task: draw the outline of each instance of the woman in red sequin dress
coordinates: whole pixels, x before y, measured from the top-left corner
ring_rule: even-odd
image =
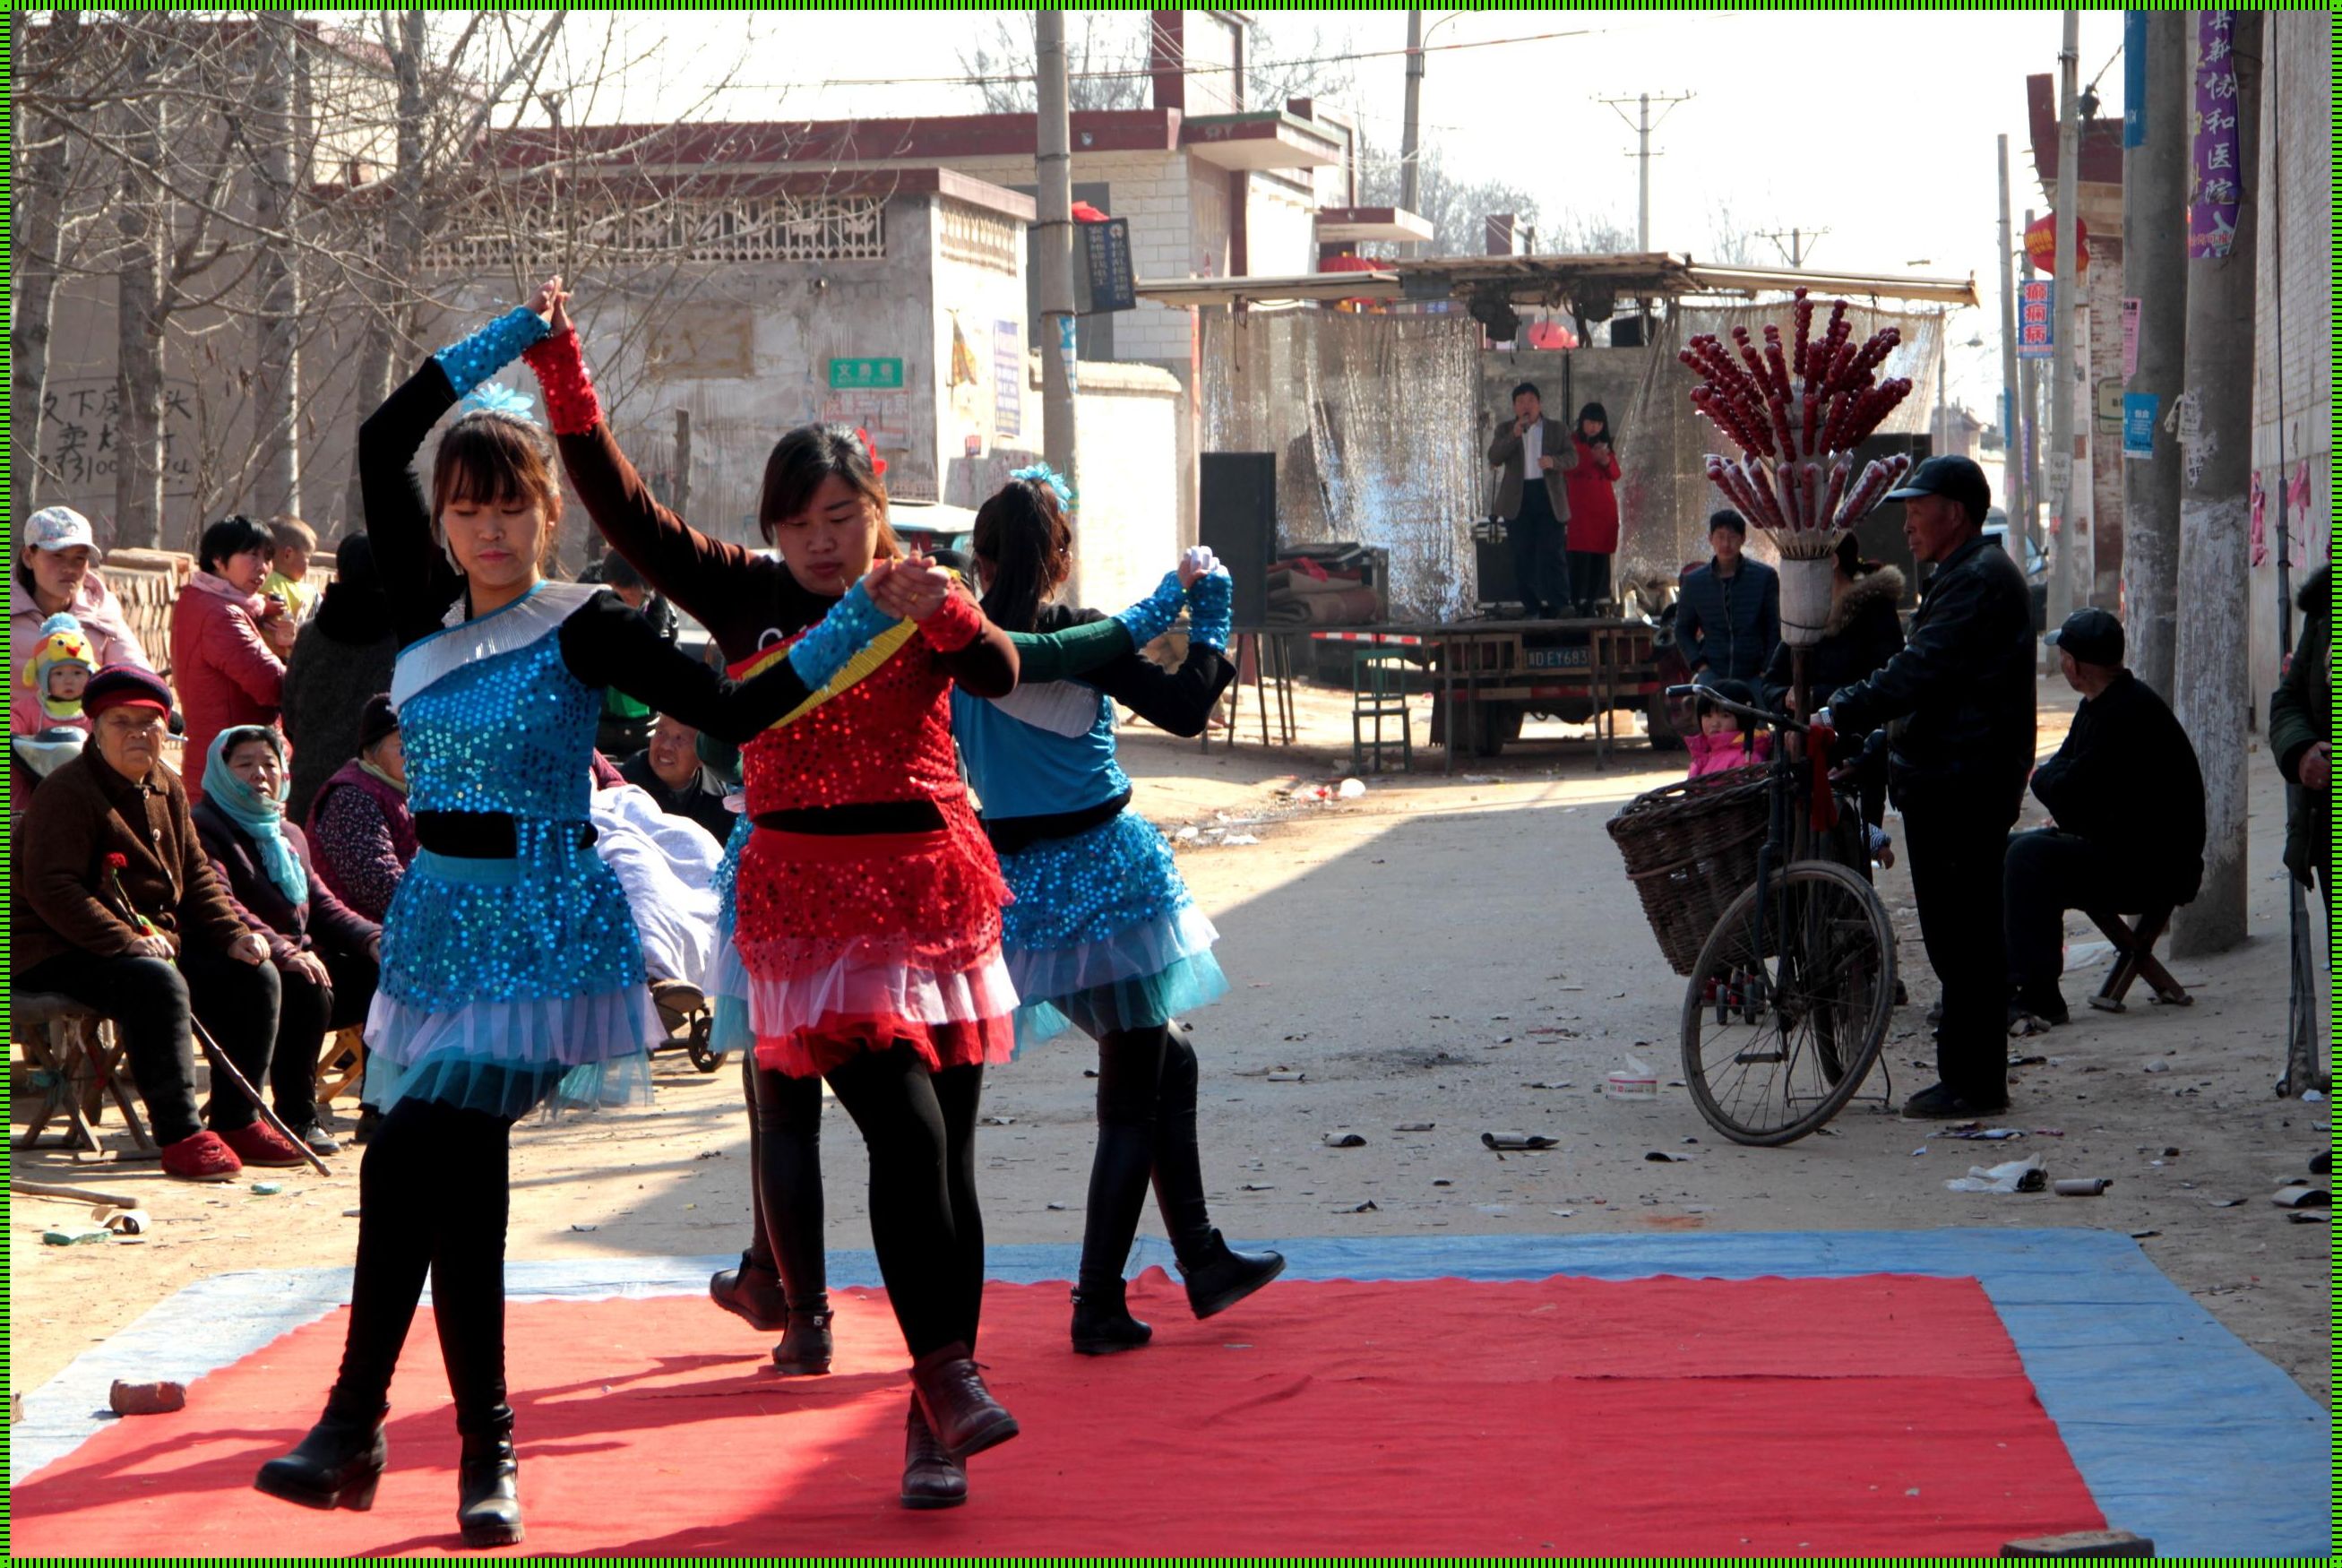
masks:
[[[932,572],[905,570],[887,579],[886,609],[907,620],[833,682],[823,704],[743,748],[748,811],[756,824],[740,858],[734,940],[749,975],[762,1208],[788,1288],[788,1334],[775,1354],[785,1371],[827,1371],[830,1343],[821,1272],[817,1134],[820,1079],[826,1075],[869,1147],[873,1238],[892,1305],[914,1358],[902,1501],[911,1507],[946,1507],[966,1499],[965,1458],[1016,1434],[1016,1420],[987,1393],[973,1362],[983,1280],[983,1236],[972,1155],[984,1064],[1009,1058],[1015,999],[999,947],[1006,888],[957,774],[947,701],[954,684],[980,696],[1006,695],[1016,684],[1016,653],[965,588]],[[592,394],[576,335],[565,319],[531,353],[568,477],[604,536],[656,590],[706,626],[738,673],[776,658],[879,557],[899,556],[873,455],[854,431],[814,425],[784,435],[767,462],[758,519],[778,561],[697,533],[656,502],[616,445]]]

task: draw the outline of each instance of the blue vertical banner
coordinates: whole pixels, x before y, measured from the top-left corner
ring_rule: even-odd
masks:
[[[2127,149],[2145,145],[2147,135],[2147,13],[2137,9],[2125,12],[2123,39],[2124,92],[2123,145]]]

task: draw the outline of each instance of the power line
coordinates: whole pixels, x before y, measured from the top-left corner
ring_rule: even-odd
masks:
[[[1029,73],[997,75],[875,78],[833,78],[816,82],[781,85],[805,88],[865,87],[900,85],[976,85],[1033,83],[1037,78]],[[1609,31],[1606,27],[1556,31],[1511,37],[1430,45],[1411,53],[1441,53],[1595,35]],[[1255,72],[1300,65],[1349,62],[1408,55],[1412,51],[1400,47],[1287,59],[1264,59],[1249,67]],[[1144,67],[1069,73],[1069,79],[1114,79],[1151,76],[1161,73]],[[1235,74],[1236,65],[1186,64],[1181,67],[1182,75]]]

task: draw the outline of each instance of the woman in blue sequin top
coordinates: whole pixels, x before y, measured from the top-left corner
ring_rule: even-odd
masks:
[[[620,885],[591,848],[587,769],[605,688],[613,687],[717,735],[740,740],[812,707],[823,684],[892,619],[873,604],[876,570],[768,672],[737,684],[667,646],[641,616],[602,588],[544,579],[562,504],[546,438],[522,415],[486,406],[458,420],[440,440],[427,500],[409,466],[433,425],[461,398],[547,332],[557,279],[535,300],[429,360],[362,425],[359,460],[369,534],[403,647],[393,675],[420,849],[385,919],[381,983],[368,1024],[368,1098],[384,1114],[362,1164],[359,1240],[345,1353],[323,1418],[294,1452],[262,1467],[259,1490],[314,1507],[369,1507],[387,1453],[381,1429],[395,1364],[428,1272],[463,1449],[457,1519],[466,1545],[508,1544],[522,1538],[504,1369],[502,1273],[511,1126],[530,1109],[647,1099],[646,1046],[657,1034],[636,934]]]
[[[1019,1048],[1076,1025],[1098,1044],[1098,1127],[1071,1327],[1073,1348],[1092,1355],[1145,1345],[1152,1331],[1127,1311],[1123,1273],[1151,1181],[1196,1317],[1225,1311],[1283,1271],[1280,1254],[1234,1251],[1210,1222],[1196,1139],[1198,1059],[1173,1019],[1218,998],[1228,988],[1211,950],[1217,933],[1186,890],[1161,832],[1129,807],[1133,787],[1116,762],[1116,703],[1176,734],[1199,734],[1235,671],[1225,654],[1232,628],[1233,583],[1199,551],[1147,601],[1113,617],[1048,602],[1070,574],[1074,544],[1063,482],[1045,467],[1022,472],[977,511],[972,544],[987,616],[1015,634],[1119,623],[1129,634],[1122,654],[1051,682],[1031,668],[1012,695],[993,701],[954,694],[954,731],[1015,903],[1005,911],[1003,948],[1021,1003],[1015,1019]],[[1153,664],[1137,651],[1170,625],[1184,600],[1190,620],[1186,660],[1176,673]]]

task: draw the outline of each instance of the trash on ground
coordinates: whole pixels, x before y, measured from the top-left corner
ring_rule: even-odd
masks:
[[[1434,1131],[1436,1124],[1429,1122],[1415,1122],[1398,1124],[1393,1129],[1396,1133],[1421,1133]]]
[[[2158,1059],[2150,1061],[2144,1064],[2143,1071],[2151,1074],[2160,1074],[2167,1073],[2170,1070],[2168,1062]]]
[[[1367,1200],[1345,1212],[1355,1213],[1363,1213],[1378,1212],[1378,1207],[1373,1200]]]
[[[1324,1134],[1322,1140],[1325,1146],[1337,1148],[1346,1148],[1363,1146],[1366,1141],[1362,1135],[1355,1133],[1329,1133]]]
[[[1067,1208],[1064,1203],[1051,1202],[1045,1205],[1046,1210],[1056,1212],[1063,1212]]]
[[[2159,1230],[2150,1229],[2133,1231],[2128,1233],[2129,1238],[2135,1240],[2143,1240],[2160,1236],[2162,1233]]]
[[[1658,1163],[1681,1163],[1690,1161],[1692,1155],[1666,1151],[1654,1150],[1646,1153],[1645,1158],[1646,1162]]]
[[[2322,1102],[2327,1096],[2317,1089],[2307,1089],[2301,1092],[2299,1098],[2305,1102]]]
[[[1927,1146],[1922,1145],[1911,1151],[1911,1157],[1921,1157],[1927,1154]]]
[[[102,1225],[84,1225],[44,1230],[42,1239],[45,1245],[61,1246],[109,1242],[114,1239],[114,1232]]]
[[[1256,835],[1246,834],[1231,834],[1225,836],[1220,842],[1223,846],[1246,846],[1258,844],[1261,841]]]
[[[2011,1068],[2047,1064],[2049,1059],[2044,1055],[2011,1055],[2007,1058],[2007,1065]]]
[[[1481,1140],[1486,1147],[1494,1151],[1542,1150],[1556,1147],[1556,1140],[1549,1136],[1516,1132],[1484,1132]]]
[[[1180,842],[1194,842],[1201,837],[1201,830],[1192,825],[1188,825],[1178,829],[1174,837]]]
[[[134,1208],[115,1213],[102,1222],[106,1228],[120,1235],[130,1236],[143,1235],[154,1227],[152,1218],[145,1209]]]
[[[2270,1201],[2281,1208],[2293,1209],[2324,1209],[2331,1206],[2330,1193],[2327,1189],[2296,1182],[2281,1187],[2272,1193]]]
[[[2090,941],[2073,944],[2067,949],[2063,973],[2074,973],[2079,970],[2097,967],[2114,955],[2115,950],[2111,943],[2104,941]]]
[[[724,1151],[720,1149],[703,1149],[692,1158],[703,1160],[721,1160],[724,1156]]]
[[[342,1210],[342,1217],[348,1218],[357,1218],[362,1216],[363,1209],[356,1207],[352,1207]]]
[[[186,1403],[185,1384],[172,1381],[135,1383],[117,1379],[112,1383],[109,1393],[109,1406],[117,1415],[135,1415],[165,1413],[184,1409]]]
[[[254,1196],[266,1196],[278,1195],[285,1190],[280,1183],[264,1181],[255,1183],[250,1191]]]
[[[1991,1167],[1972,1166],[1967,1176],[1947,1180],[1945,1184],[1949,1191],[2007,1193],[2040,1192],[2047,1183],[2037,1159],[2028,1158]]]
[[[1606,1094],[1612,1097],[1633,1098],[1656,1098],[1658,1085],[1656,1073],[1647,1064],[1629,1052],[1623,1069],[1610,1073],[1606,1078]]]
[[[2209,1206],[2221,1209],[2232,1208],[2243,1205],[2244,1200],[2231,1198],[2208,1200]]]
[[[2066,1135],[2063,1128],[2044,1128],[2030,1129],[2034,1135],[2052,1137],[2062,1137]]]
[[[2287,1219],[2293,1223],[2327,1223],[2330,1217],[2328,1211],[2322,1209],[2299,1209],[2288,1213]]]
[[[2016,1541],[2005,1543],[2000,1555],[2004,1558],[2153,1558],[2156,1554],[2153,1542],[2123,1530],[2097,1530]]]
[[[1576,1209],[1557,1208],[1547,1211],[1552,1216],[1566,1218],[1574,1216],[1576,1213]]]
[[[1289,1070],[1273,1070],[1266,1075],[1269,1082],[1292,1083],[1306,1082],[1306,1075],[1305,1072]]]
[[[1367,788],[1364,782],[1353,776],[1342,780],[1336,793],[1338,798],[1346,800],[1362,798],[1367,792]]]
[[[983,1118],[983,1124],[992,1126],[1006,1126],[1015,1124],[1015,1118],[1011,1116],[995,1115],[987,1115]]]
[[[2004,1141],[2025,1137],[2025,1134],[2017,1129],[1987,1127],[1977,1122],[1969,1122],[1945,1128],[1939,1135],[1948,1138],[1977,1141]]]
[[[1572,1083],[1566,1081],[1533,1081],[1523,1085],[1536,1090],[1563,1090],[1574,1087]]]
[[[1475,1205],[1476,1211],[1496,1216],[1508,1216],[1511,1211],[1509,1204],[1493,1203]]]
[[[1461,775],[1461,782],[1470,784],[1490,784],[1501,782],[1500,775],[1470,774]]]
[[[2061,1179],[2052,1183],[2052,1190],[2057,1196],[2095,1196],[2102,1194],[2112,1184],[2110,1179],[2099,1177]]]
[[[1275,1183],[1248,1183],[1243,1184],[1241,1190],[1247,1192],[1263,1192],[1275,1190]],[[1061,1207],[1063,1205],[1052,1205]]]
[[[573,1223],[569,1228],[574,1233],[593,1233],[598,1231],[598,1225],[591,1223]]]

